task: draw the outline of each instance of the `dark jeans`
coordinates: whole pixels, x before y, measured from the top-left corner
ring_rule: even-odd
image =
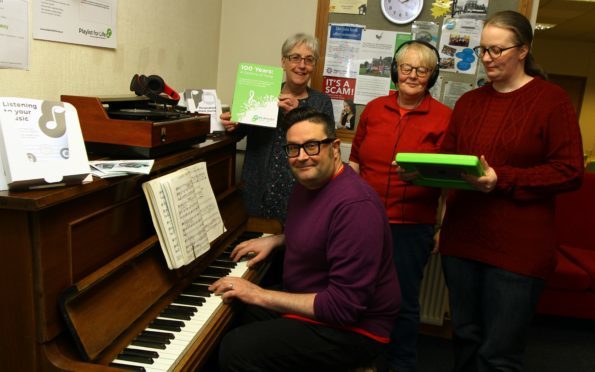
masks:
[[[544,280],[521,275],[478,262],[444,255],[442,261],[444,274],[449,291],[450,305],[454,336],[455,363],[454,370],[459,372],[523,371],[523,358],[528,330],[540,295],[544,287]]]
[[[387,358],[389,367],[401,372],[414,371],[417,363],[417,343],[420,318],[419,291],[424,269],[426,265],[433,246],[434,226],[429,224],[391,224],[393,243],[393,256],[400,284],[402,299],[400,311],[391,336],[391,342],[387,350],[388,354]]]
[[[234,371],[242,372],[259,371],[340,371],[352,369],[366,364],[375,359],[381,352],[384,345],[363,335],[330,327],[311,324],[300,320],[283,318],[272,312],[253,306],[247,306],[242,321],[248,323],[232,330],[224,337],[220,345],[219,358],[219,367],[221,372]]]

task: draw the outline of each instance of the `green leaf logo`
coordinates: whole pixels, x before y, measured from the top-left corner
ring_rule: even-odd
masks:
[[[108,37],[109,39],[112,35],[112,31],[111,28],[108,28],[106,32],[107,39]]]

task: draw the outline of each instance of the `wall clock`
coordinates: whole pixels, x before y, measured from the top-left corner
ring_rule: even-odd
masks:
[[[391,22],[398,24],[406,24],[411,22],[418,17],[422,10],[424,0],[381,0],[381,8],[384,15]]]

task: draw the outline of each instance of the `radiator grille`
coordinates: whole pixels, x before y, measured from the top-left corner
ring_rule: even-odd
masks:
[[[420,319],[422,323],[426,324],[442,326],[447,309],[448,299],[448,293],[444,278],[442,271],[440,255],[435,254],[430,257],[424,271],[424,277],[421,284],[420,291]]]

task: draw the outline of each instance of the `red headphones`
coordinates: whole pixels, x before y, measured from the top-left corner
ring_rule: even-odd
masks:
[[[180,99],[180,95],[165,83],[161,77],[157,75],[152,75],[148,76],[135,74],[132,79],[130,86],[130,90],[135,92],[137,96],[145,95],[157,103],[168,104],[173,106],[177,105]]]

